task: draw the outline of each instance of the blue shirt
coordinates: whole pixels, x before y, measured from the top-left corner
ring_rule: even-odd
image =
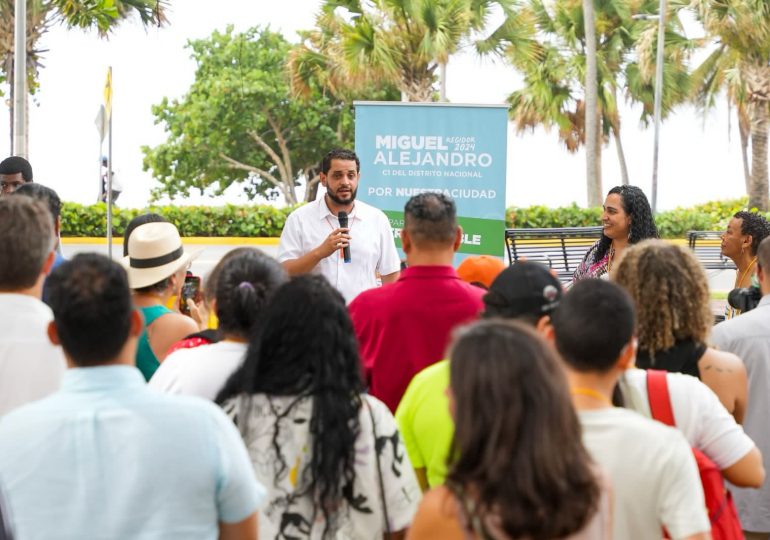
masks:
[[[128,365],[68,369],[60,391],[44,399],[18,408],[0,419],[0,481],[5,491],[13,527],[18,540],[55,539],[162,539],[167,540],[218,539],[218,522],[236,523],[256,511],[266,494],[257,480],[238,430],[218,407],[200,398],[164,395],[146,387],[140,371]]]

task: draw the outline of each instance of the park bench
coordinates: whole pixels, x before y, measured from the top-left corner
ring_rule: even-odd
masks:
[[[687,236],[688,245],[705,269],[712,270],[736,269],[735,265],[732,260],[726,257],[721,254],[721,239],[722,231],[688,231]]]
[[[601,237],[603,228],[599,226],[593,227],[537,228],[511,229],[505,229],[505,241],[510,265],[522,259],[544,264],[555,271],[562,282],[570,281],[574,272],[591,246]]]

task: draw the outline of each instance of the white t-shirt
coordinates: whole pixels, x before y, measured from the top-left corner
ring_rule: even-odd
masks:
[[[733,465],[749,453],[755,446],[753,442],[725,408],[711,389],[695,377],[679,373],[667,373],[667,384],[676,426],[684,435],[691,447],[699,449],[721,469],[725,469]],[[621,381],[621,386],[627,407],[651,419],[651,414],[647,390],[646,371],[639,369],[627,370]]]
[[[186,349],[179,349],[168,355],[149,381],[149,386],[165,393],[199,396],[213,401],[228,379],[242,365],[248,344],[228,341],[222,341],[217,343]]]
[[[663,525],[674,540],[696,534],[710,531],[710,524],[705,508],[705,502],[698,470],[690,447],[682,434],[678,431],[623,408],[605,408],[607,409],[578,411],[583,430],[583,441],[596,463],[609,475],[614,493],[613,537],[618,539],[629,538],[636,540],[661,540]]]
[[[296,496],[297,488],[312,457],[312,444],[309,426],[312,415],[312,399],[306,398],[299,401],[293,396],[270,397],[261,395],[233,398],[223,405],[225,412],[232,417],[243,436],[259,482],[268,489],[268,502],[259,515],[259,538],[294,538],[321,539],[325,524],[322,511],[316,510],[309,496]],[[372,396],[363,395],[364,404],[359,412],[360,432],[355,444],[354,484],[343,491],[349,494],[341,505],[337,519],[338,529],[333,537],[339,540],[381,540],[385,531],[384,509],[386,504],[390,532],[396,532],[409,526],[420,502],[421,492],[392,415],[384,404]],[[376,425],[373,430],[369,409]],[[286,464],[285,470],[280,470],[280,463]],[[278,441],[279,457],[274,441]],[[381,494],[384,490],[385,504]]]
[[[37,298],[24,294],[2,293],[0,297],[0,416],[21,405],[45,397],[59,389],[66,367],[66,362],[61,348],[52,344],[47,335],[47,326],[53,318],[52,310]]]
[[[400,262],[394,240],[393,232],[387,217],[382,211],[360,201],[356,201],[353,209],[349,216],[349,226],[351,262],[346,264],[338,251],[320,261],[313,271],[326,277],[332,285],[340,291],[348,304],[362,291],[379,286],[376,274],[388,275],[400,270]],[[299,258],[321,245],[331,232],[339,227],[339,220],[329,210],[324,199],[320,198],[297,209],[289,215],[281,235],[277,257],[280,262]]]

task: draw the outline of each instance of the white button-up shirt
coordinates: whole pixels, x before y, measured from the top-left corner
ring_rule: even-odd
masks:
[[[349,217],[351,263],[345,263],[339,250],[321,261],[312,271],[326,277],[342,294],[348,303],[362,291],[379,286],[376,274],[389,275],[400,270],[400,261],[395,245],[392,228],[387,217],[382,211],[357,200]],[[331,232],[339,227],[339,222],[336,216],[331,213],[323,197],[315,201],[301,207],[290,214],[282,232],[277,257],[280,262],[299,258],[321,245]]]
[[[716,325],[712,330],[711,341],[718,348],[735,354],[742,359],[747,369],[749,394],[750,398],[743,425],[746,434],[754,441],[761,452],[765,469],[770,469],[770,425],[768,421],[768,411],[770,411],[770,295],[765,295],[756,308]],[[766,532],[770,530],[770,481],[766,481],[760,489],[740,488],[730,485],[742,526],[744,530]]]
[[[47,326],[53,318],[52,310],[37,298],[24,294],[2,293],[0,297],[0,416],[21,405],[45,397],[59,389],[66,367],[65,360],[61,348],[52,344],[47,337]]]

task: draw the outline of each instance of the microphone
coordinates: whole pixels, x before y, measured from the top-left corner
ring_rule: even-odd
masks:
[[[340,228],[348,228],[348,214],[344,211],[339,211],[338,215],[338,219]],[[344,263],[349,263],[352,261],[351,256],[350,249],[349,245],[343,248],[343,255]]]

